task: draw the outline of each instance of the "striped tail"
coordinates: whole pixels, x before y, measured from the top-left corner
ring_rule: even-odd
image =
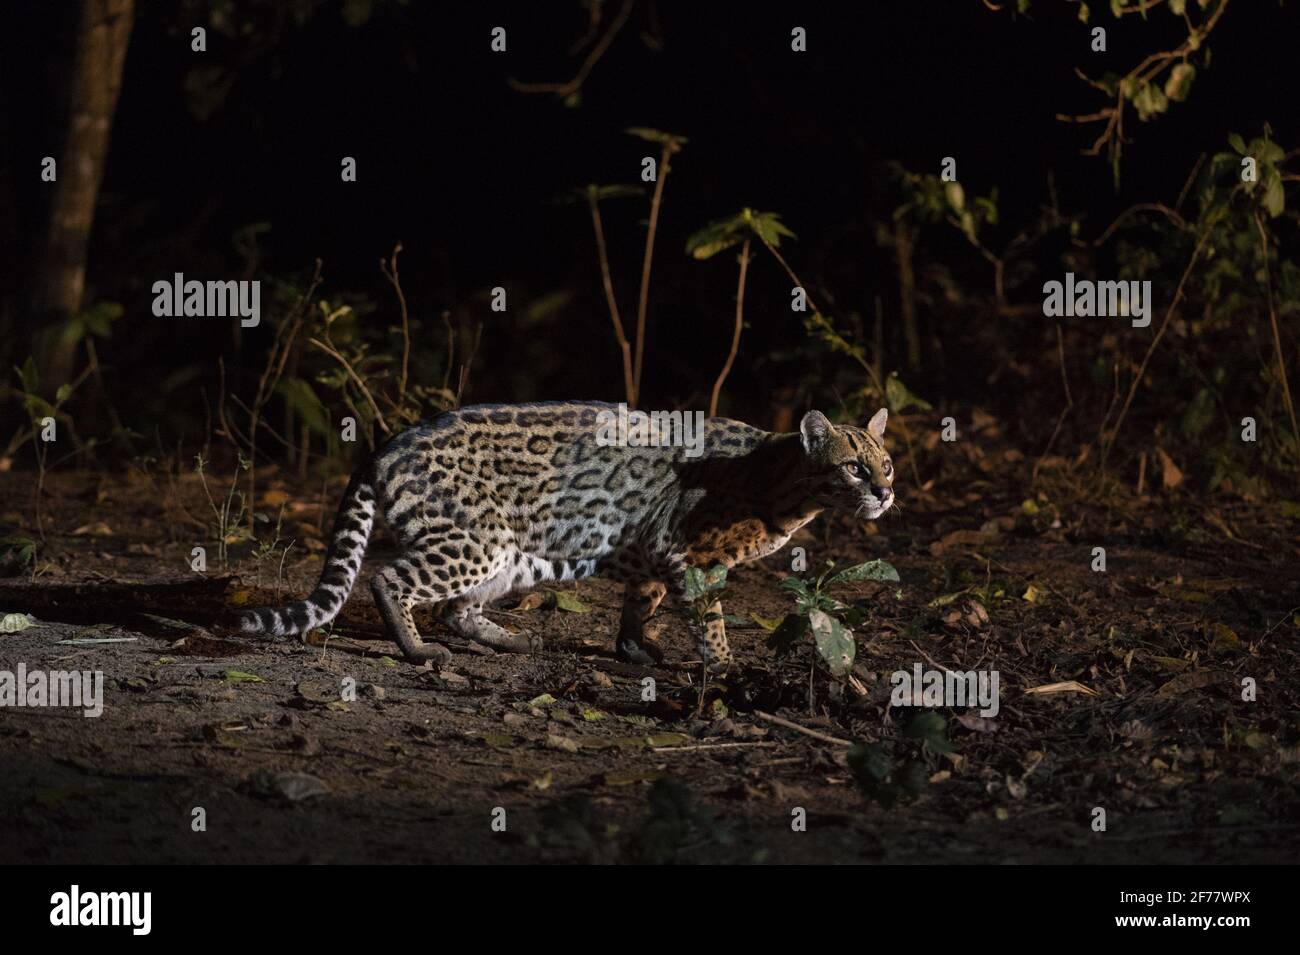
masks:
[[[375,506],[372,465],[366,464],[353,475],[340,504],[321,577],[314,591],[305,599],[280,608],[258,608],[238,614],[238,626],[243,632],[272,634],[278,636],[306,633],[331,621],[341,609],[354,585],[373,525]]]

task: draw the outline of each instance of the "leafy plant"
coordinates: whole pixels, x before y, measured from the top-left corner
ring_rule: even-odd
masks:
[[[1148,0],[1109,0],[1108,6],[1094,1],[1078,3],[1078,18],[1088,24],[1094,7],[1107,6],[1112,17],[1118,19],[1137,13],[1146,21],[1149,13],[1159,7],[1176,17],[1186,30],[1186,37],[1175,47],[1150,53],[1125,74],[1107,72],[1097,79],[1076,71],[1083,81],[1114,103],[1086,115],[1058,115],[1058,120],[1078,124],[1105,123],[1103,130],[1085,154],[1098,156],[1103,148],[1107,148],[1115,184],[1119,186],[1122,146],[1126,140],[1123,123],[1126,106],[1132,106],[1140,121],[1147,122],[1168,111],[1171,103],[1187,100],[1197,72],[1197,61],[1204,68],[1210,65],[1211,53],[1206,41],[1228,7],[1228,0],[1168,0],[1167,4]],[[1018,0],[1017,12],[1026,13],[1031,5],[1031,0]]]
[[[806,636],[811,636],[818,655],[835,678],[844,679],[851,670],[856,656],[856,646],[852,628],[862,622],[863,616],[860,610],[837,599],[829,593],[830,588],[843,584],[866,580],[898,582],[900,578],[895,568],[883,560],[875,560],[851,566],[836,573],[834,562],[827,561],[818,576],[805,579],[789,576],[780,585],[793,594],[796,608],[779,622],[755,618],[760,625],[769,630],[768,644],[779,656],[790,652],[796,643]]]
[[[728,355],[712,389],[709,411],[710,418],[717,414],[721,390],[733,366],[737,356],[743,327],[744,298],[752,241],[756,238],[775,254],[782,237],[794,237],[794,233],[782,223],[778,214],[769,212],[758,212],[747,207],[736,215],[710,223],[689,238],[686,247],[689,254],[698,259],[707,259],[739,243],[741,248],[733,335]]]
[[[0,576],[16,576],[35,566],[37,543],[34,539],[18,536],[0,538]]]
[[[23,365],[15,368],[20,384],[19,397],[28,415],[31,424],[30,439],[33,443],[38,467],[38,478],[34,493],[34,515],[39,535],[44,541],[43,516],[43,500],[49,450],[49,443],[42,436],[46,421],[61,422],[70,429],[72,424],[62,408],[84,378],[84,374],[74,381],[59,385],[52,403],[41,397],[38,391],[40,377],[35,359],[30,354]]]
[[[194,470],[200,479],[214,516],[213,534],[218,547],[218,555],[223,571],[228,567],[228,546],[253,539],[252,532],[242,523],[249,512],[245,495],[238,488],[238,475],[233,479],[224,499],[219,506],[210,491],[206,476],[209,463],[201,453],[195,456]],[[238,470],[248,471],[252,463],[240,452],[237,465]]]
[[[692,566],[687,568],[685,575],[685,598],[690,616],[695,624],[702,628],[713,620],[722,619],[720,613],[713,609],[720,601],[726,592],[727,568],[722,565],[716,565],[707,571]]]
[[[694,258],[704,260],[743,242],[756,238],[774,248],[779,247],[782,238],[798,238],[781,220],[781,216],[774,212],[762,212],[746,207],[737,214],[711,222],[690,236],[685,249]]]
[[[933,755],[953,752],[953,747],[947,737],[947,721],[932,709],[917,713],[907,724],[897,745],[888,747],[881,743],[858,743],[853,745],[847,755],[849,769],[860,792],[868,799],[887,809],[899,802],[916,798],[924,791],[932,770],[930,762]]]
[[[670,777],[654,780],[648,795],[647,813],[630,836],[628,847],[632,860],[648,864],[664,864],[674,861],[687,846],[707,844],[729,845],[733,840],[732,832],[714,821],[712,814],[695,804],[689,786]]]

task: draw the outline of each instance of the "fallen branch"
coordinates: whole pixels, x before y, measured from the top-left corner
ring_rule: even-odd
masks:
[[[818,740],[836,745],[845,746],[853,745],[850,741],[831,736],[805,727],[780,717],[761,711],[755,711],[753,715],[762,720],[792,730]]]
[[[763,748],[777,746],[778,743],[771,741],[746,741],[744,742],[710,743],[685,746],[669,746],[651,747],[651,751],[655,753],[686,752],[741,748]]]

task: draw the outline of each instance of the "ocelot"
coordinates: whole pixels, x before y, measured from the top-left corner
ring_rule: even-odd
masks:
[[[598,422],[615,407],[587,401],[473,406],[447,412],[398,434],[356,471],[342,499],[320,581],[310,596],[287,606],[246,611],[239,616],[241,630],[279,635],[304,633],[329,622],[344,605],[357,576],[378,509],[400,544],[401,554],[372,576],[371,591],[388,632],[409,660],[444,663],[452,656],[445,646],[419,637],[411,612],[417,603],[443,603],[442,620],[458,635],[501,650],[539,650],[541,641],[529,633],[512,633],[483,616],[484,605],[542,582],[599,576],[625,582],[625,597],[616,647],[618,658],[644,665],[662,660],[662,651],[645,637],[645,625],[667,592],[684,606],[687,567],[734,566],[772,553],[827,506],[874,521],[893,504],[893,466],[883,443],[887,412],[881,408],[864,428],[833,424],[817,410],[804,415],[798,433],[769,433],[734,420],[714,417],[705,421],[702,446],[622,446],[598,439]],[[703,662],[714,671],[727,668],[732,656],[717,603],[701,625],[687,616]]]

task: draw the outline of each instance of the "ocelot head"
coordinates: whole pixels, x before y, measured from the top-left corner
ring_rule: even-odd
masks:
[[[883,443],[888,411],[882,407],[870,420],[865,429],[849,425],[833,425],[821,412],[809,411],[800,423],[801,440],[808,459],[810,496],[821,505],[839,509],[870,520],[878,519],[894,502],[892,461]]]

